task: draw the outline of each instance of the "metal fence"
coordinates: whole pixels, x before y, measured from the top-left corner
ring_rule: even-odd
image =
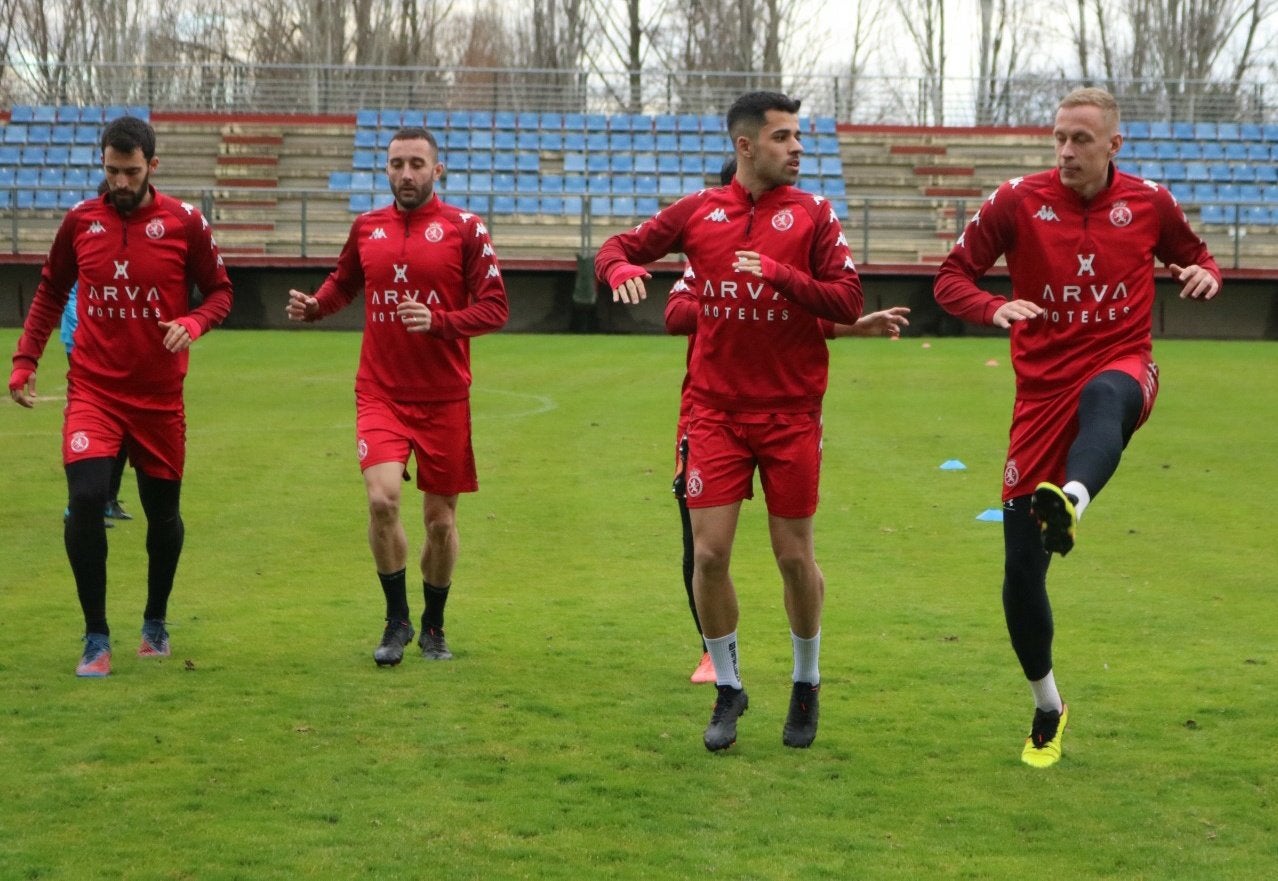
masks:
[[[361,108],[438,108],[575,112],[722,113],[739,93],[753,89],[777,89],[802,98],[806,113],[835,116],[839,122],[912,125],[1047,125],[1061,95],[1083,82],[1066,79],[1030,77],[984,82],[975,78],[865,77],[811,73],[768,74],[749,72],[644,70],[639,72],[536,69],[270,65],[223,62],[167,64],[35,64],[9,61],[0,76],[0,106],[23,104],[145,105],[153,110],[247,114],[285,113],[350,114]],[[1127,119],[1268,122],[1278,119],[1278,99],[1273,85],[1261,82],[1135,80],[1099,83],[1118,95]]]

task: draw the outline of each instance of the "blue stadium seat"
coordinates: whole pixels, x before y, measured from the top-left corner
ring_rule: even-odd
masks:
[[[447,150],[451,151],[456,150],[468,150],[470,147],[470,132],[466,129],[461,129],[451,128],[446,131],[444,135],[443,143]]]
[[[660,175],[678,174],[680,170],[680,159],[676,151],[658,153],[657,160],[657,170]]]
[[[708,133],[702,135],[702,148],[704,152],[711,152],[725,156],[733,152],[730,142],[726,134],[720,133]],[[837,153],[837,141],[832,152]]]
[[[660,195],[678,197],[683,195],[682,184],[681,178],[677,176],[664,176],[659,178],[658,183],[658,191]]]
[[[610,158],[608,153],[591,153],[586,156],[586,171],[592,173],[601,173],[607,171],[610,166]],[[564,170],[569,170],[566,164]],[[570,170],[576,170],[575,168]]]
[[[471,172],[469,180],[469,192],[473,194],[477,193],[482,194],[492,193],[494,189],[493,180],[493,175],[489,172]]]
[[[847,201],[844,199],[832,199],[831,203],[834,208],[837,217],[843,222],[848,221],[849,210]]]
[[[469,129],[471,126],[471,115],[470,111],[464,110],[451,110],[448,114],[448,120],[447,124],[449,128],[458,129]]]
[[[1179,142],[1172,142],[1177,145],[1178,155],[1176,158],[1187,161],[1193,161],[1211,158],[1205,155],[1204,150],[1205,145],[1195,141],[1183,141]],[[1209,142],[1211,146],[1220,146],[1215,142]]]
[[[1190,122],[1181,121],[1172,123],[1172,137],[1176,139],[1192,139],[1196,137],[1195,124]]]
[[[425,127],[425,113],[420,110],[406,109],[402,111],[400,127]]]
[[[1240,197],[1240,193],[1238,185],[1227,183],[1221,183],[1216,188],[1216,199],[1220,201],[1227,202],[1238,201]]]
[[[704,133],[722,133],[725,129],[726,124],[724,118],[718,114],[708,113],[700,115],[699,124],[699,129]]]
[[[543,131],[538,134],[538,148],[547,151],[558,152],[568,149],[566,142],[566,137],[564,133],[560,131]],[[582,146],[574,149],[584,149],[584,141]]]
[[[46,188],[60,188],[63,184],[63,170],[59,167],[46,167],[39,169],[39,182],[41,187]]]
[[[470,148],[477,151],[488,150],[494,150],[494,139],[492,131],[483,129],[472,128],[470,132]]]
[[[644,175],[636,175],[634,179],[634,190],[637,196],[655,196],[659,193],[658,180],[655,175],[646,174]]]
[[[846,181],[841,177],[836,178],[822,178],[822,193],[827,196],[846,196],[847,192]]]
[[[493,172],[494,190],[513,191],[515,174],[514,154],[496,154],[494,157]],[[502,157],[509,157],[508,160]]]
[[[495,112],[493,116],[493,127],[499,130],[514,130],[517,126],[517,114],[513,111],[501,110]]]
[[[1271,151],[1268,144],[1256,142],[1251,142],[1246,145],[1246,157],[1248,161],[1259,163],[1265,163],[1270,161],[1271,157]]]
[[[658,171],[657,156],[653,153],[636,153],[634,159],[634,171],[638,173],[655,175]]]
[[[676,118],[676,131],[681,132],[700,132],[701,128],[700,118],[697,114],[687,113],[679,113]]]
[[[497,130],[493,135],[493,149],[497,151],[508,152],[512,153],[516,150],[518,141],[516,134],[513,130]]]
[[[91,147],[83,145],[79,145],[71,148],[69,152],[69,163],[75,165],[79,165],[87,167],[100,165],[100,153],[96,147]]]
[[[839,144],[837,136],[819,135],[813,139],[813,151],[818,155],[833,155],[837,156],[839,153]],[[713,137],[721,139],[725,152],[728,144],[726,135],[718,135]],[[708,142],[711,136],[707,136],[702,141]]]
[[[584,127],[587,131],[596,132],[607,130],[608,118],[605,114],[599,113],[589,113],[585,115]]]
[[[469,192],[470,186],[469,174],[462,171],[452,171],[450,170],[447,175],[446,180],[447,189],[452,193],[461,194]]]
[[[48,124],[34,123],[27,127],[27,136],[26,143],[33,144],[46,145],[50,143],[52,126]]]
[[[684,133],[679,135],[679,150],[685,152],[692,152],[699,153],[702,149],[702,140],[700,134]]]
[[[382,163],[379,162],[379,153],[375,150],[361,150],[353,150],[352,159],[352,168],[355,170],[366,171],[370,171],[380,170]]]
[[[541,149],[541,141],[540,134],[534,130],[521,130],[517,132],[515,139],[515,145],[514,149],[522,151],[536,151]]]
[[[836,135],[837,131],[836,122],[834,116],[816,116],[814,119],[814,130],[817,135]]]
[[[515,177],[515,191],[518,193],[539,192],[541,188],[540,183],[540,175],[536,174],[517,173]]]
[[[610,192],[615,195],[634,195],[636,191],[636,182],[633,176],[626,174],[614,174],[611,179]]]
[[[1123,151],[1126,157],[1137,161],[1152,159],[1156,158],[1156,150],[1155,143],[1151,141],[1137,141],[1125,145]]]
[[[11,187],[15,184],[16,178],[16,168],[10,166],[0,165],[0,187]]]
[[[598,195],[594,195],[589,198],[589,207],[592,215],[598,217],[603,217],[610,216],[611,212],[611,202],[608,196]]]
[[[1195,186],[1184,182],[1177,182],[1168,186],[1168,188],[1175,199],[1181,203],[1197,201],[1194,196],[1195,190]]]
[[[1269,226],[1274,224],[1274,215],[1269,207],[1262,205],[1252,205],[1241,208],[1243,222],[1249,225],[1256,226]]]
[[[380,148],[388,148],[392,141],[394,135],[397,129],[393,128],[382,128],[377,130],[376,135],[376,145]]]
[[[128,115],[128,108],[123,105],[112,104],[103,108],[103,121],[108,122],[121,117]]]
[[[538,180],[540,192],[544,194],[562,194],[565,189],[565,176],[549,174],[547,175],[537,175],[536,178]]]
[[[29,210],[35,207],[35,189],[15,190],[14,203],[16,208],[20,210]]]
[[[104,120],[104,108],[97,105],[86,105],[81,107],[78,122],[96,128],[100,128]]]
[[[1233,180],[1233,174],[1230,166],[1224,163],[1213,163],[1208,168],[1209,179],[1215,182],[1228,182]]]
[[[654,152],[656,149],[656,136],[651,132],[639,132],[632,135],[632,148],[636,153],[647,152]]]
[[[704,173],[704,168],[702,159],[699,153],[683,153],[680,157],[680,170],[685,173]]]
[[[144,121],[150,121],[150,110],[148,106],[142,105],[128,105],[125,109],[126,114]]]
[[[442,131],[448,128],[448,115],[447,111],[440,109],[431,109],[426,111],[425,118],[425,123],[426,127],[436,133],[438,138]]]
[[[1156,121],[1150,123],[1149,134],[1150,139],[1157,140],[1169,139],[1173,137],[1173,133],[1171,123],[1166,121]]]
[[[82,189],[63,189],[56,192],[57,202],[56,207],[61,210],[68,210],[73,207],[85,198]]]
[[[633,150],[633,144],[631,135],[627,132],[615,132],[608,135],[607,148],[613,151],[629,151]]]
[[[520,195],[516,197],[515,213],[529,215],[539,213],[540,208],[539,197],[535,195]]]
[[[359,109],[356,113],[356,126],[359,128],[376,128],[379,123],[379,112],[374,109]]]
[[[1155,181],[1168,180],[1184,180],[1184,167],[1183,163],[1172,163],[1178,167],[1180,172],[1178,176],[1169,178],[1166,174],[1163,163],[1153,160],[1142,161],[1138,165],[1139,171],[1137,172],[1142,178]]]
[[[589,175],[586,180],[586,192],[592,194],[607,194],[612,191],[613,179],[611,175],[603,173]]]
[[[23,124],[10,124],[4,127],[3,134],[3,142],[7,144],[25,144],[27,139],[27,126]]]
[[[635,197],[628,195],[614,196],[612,200],[612,214],[615,216],[621,216],[625,217],[636,216],[637,212]]]
[[[562,126],[565,132],[572,131],[584,131],[586,124],[586,119],[585,114],[577,112],[569,112],[562,115]],[[543,121],[543,128],[545,126]]]
[[[1142,121],[1130,121],[1125,125],[1126,131],[1126,138],[1133,140],[1138,140],[1150,138],[1150,126],[1148,122]]]
[[[369,149],[377,147],[377,129],[356,129],[354,140],[354,146],[358,149]]]
[[[1206,204],[1201,207],[1201,219],[1204,224],[1217,225],[1232,224],[1236,222],[1237,214],[1237,206],[1226,206],[1218,204]]]
[[[1243,201],[1252,202],[1263,202],[1263,187],[1258,184],[1251,183],[1237,185],[1237,198]]]
[[[470,127],[473,129],[484,129],[491,130],[493,126],[492,112],[483,110],[471,111],[470,118]]]
[[[54,190],[42,188],[36,191],[35,196],[34,207],[38,210],[54,210],[58,208],[58,191]]]
[[[587,148],[587,140],[584,132],[573,130],[566,130],[563,134],[563,150],[570,151],[584,152]]]
[[[1183,179],[1195,182],[1207,181],[1211,179],[1211,175],[1208,167],[1205,163],[1199,162],[1194,162],[1185,164],[1185,174]],[[1168,167],[1175,163],[1169,163],[1165,165],[1165,172]],[[1178,178],[1172,178],[1169,174],[1169,179],[1180,179]]]
[[[1248,152],[1247,145],[1237,141],[1231,141],[1224,144],[1225,160],[1233,162],[1244,162],[1248,160]]]
[[[353,191],[371,191],[374,187],[374,177],[372,173],[367,171],[352,171],[350,181],[350,189]]]
[[[21,164],[21,148],[16,145],[0,144],[0,166],[15,166]]]
[[[1231,173],[1231,180],[1235,182],[1256,182],[1257,179],[1255,167],[1247,164],[1236,164],[1228,167]]]
[[[39,105],[34,108],[32,122],[36,124],[43,124],[50,125],[56,121],[57,113],[57,107],[50,105]]]
[[[75,124],[60,123],[54,126],[51,132],[50,143],[60,145],[70,145],[75,143]]]
[[[1155,158],[1163,161],[1174,160],[1180,158],[1180,153],[1179,144],[1174,141],[1160,141],[1154,142]]]
[[[1200,203],[1205,202],[1211,202],[1217,200],[1217,188],[1215,184],[1208,182],[1207,183],[1185,184],[1178,185],[1188,187],[1193,191],[1188,201]]]
[[[1256,182],[1260,184],[1271,184],[1278,183],[1278,166],[1270,164],[1254,166]]]
[[[717,179],[725,161],[725,156],[717,154],[707,153],[702,155],[702,172],[707,175],[712,175]]]
[[[535,125],[543,131],[561,131],[567,127],[564,114],[556,112],[543,112],[538,115],[538,121]]]
[[[607,133],[595,132],[587,135],[585,139],[585,145],[587,150],[593,152],[603,152],[609,150],[609,139]]]
[[[563,213],[565,216],[580,217],[583,210],[583,197],[579,195],[565,195],[563,203]]]
[[[101,124],[82,123],[75,125],[75,143],[89,146],[98,147],[100,143]]]
[[[586,154],[579,152],[566,152],[564,155],[564,171],[567,173],[585,173],[587,170],[587,165]]]
[[[1262,125],[1255,123],[1241,123],[1239,127],[1241,140],[1252,142],[1262,141],[1264,139]]]
[[[470,171],[480,171],[491,172],[494,168],[494,154],[488,151],[476,151],[468,154],[469,158],[468,166]]]
[[[1192,133],[1188,136],[1196,139],[1205,141],[1217,139],[1218,135],[1217,133],[1218,129],[1216,123],[1201,121],[1193,124],[1192,129]],[[1180,132],[1179,124],[1174,127],[1174,131]]]
[[[836,157],[824,157],[819,160],[819,174],[823,177],[842,177],[843,171],[843,166],[841,160]]]
[[[371,210],[374,206],[374,195],[370,192],[352,192],[348,198],[348,210],[357,213],[363,213]]]
[[[633,154],[627,153],[613,153],[609,158],[609,170],[618,174],[630,174],[634,172],[634,159]]]
[[[1214,136],[1221,140],[1228,142],[1241,140],[1241,130],[1239,124],[1234,122],[1221,122],[1215,125],[1216,132]],[[1212,124],[1208,123],[1206,125],[1210,126]]]
[[[21,148],[21,164],[28,166],[41,166],[45,164],[45,148],[42,146],[26,146]]]
[[[821,189],[821,180],[817,177],[811,177],[801,176],[795,185],[800,189],[806,191],[819,193]]]
[[[619,113],[608,117],[607,127],[610,132],[624,132],[629,133],[631,130],[631,118],[629,114]]]
[[[659,133],[666,132],[674,133],[676,130],[677,123],[675,114],[657,114],[654,120],[654,130]]]
[[[539,114],[535,111],[520,111],[516,113],[516,127],[521,130],[537,131],[542,128]]]
[[[1189,142],[1185,144],[1194,143],[1198,150],[1199,158],[1208,162],[1224,160],[1226,151],[1225,145],[1218,141],[1213,140],[1201,143]]]
[[[584,194],[587,190],[587,179],[584,175],[578,174],[566,174],[564,177],[564,194],[577,195]]]
[[[706,182],[704,174],[685,174],[681,176],[681,184],[682,190],[686,193],[690,193],[700,191],[706,187]]]
[[[561,196],[542,196],[539,198],[538,213],[548,215],[562,215],[564,212],[564,198]]]
[[[540,170],[540,158],[538,153],[532,152],[516,153],[516,170],[522,172],[536,172]]]
[[[56,165],[60,166],[69,164],[69,157],[70,147],[61,145],[51,145],[45,149],[45,165]]]
[[[402,124],[402,111],[395,109],[382,109],[379,114],[377,125],[382,128],[398,129]]]
[[[34,121],[34,107],[30,105],[14,105],[11,110],[10,118],[9,122],[12,124],[19,123],[25,124]]]
[[[450,171],[466,171],[470,170],[471,164],[471,154],[467,151],[456,150],[458,151],[449,151],[446,166]]]
[[[663,133],[656,136],[656,149],[659,154],[676,154],[679,150],[679,143],[678,136],[674,134]]]
[[[635,199],[636,205],[636,216],[651,216],[656,214],[660,209],[660,204],[657,196],[640,196]]]
[[[642,113],[631,114],[630,120],[632,133],[651,133],[654,129],[654,119],[652,115]]]

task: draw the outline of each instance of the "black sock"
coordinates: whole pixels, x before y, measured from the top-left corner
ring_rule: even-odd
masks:
[[[423,590],[425,601],[425,609],[422,621],[424,627],[431,626],[442,630],[444,626],[444,611],[451,584],[441,587],[437,587],[423,581]]]
[[[406,592],[406,569],[402,569],[390,574],[377,573],[385,596],[386,606],[386,616],[387,620],[408,621],[410,617]]]
[[[146,607],[143,614],[143,618],[162,620],[167,617],[167,604],[172,593],[176,571],[184,543],[184,524],[180,514],[181,481],[156,478],[138,471],[139,496],[147,519],[148,586]]]

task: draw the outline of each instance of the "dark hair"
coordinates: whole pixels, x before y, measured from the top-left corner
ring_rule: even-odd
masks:
[[[439,147],[436,137],[428,130],[423,127],[417,126],[410,126],[401,128],[395,132],[391,139],[392,142],[398,140],[426,140],[431,146],[438,157]]]
[[[746,127],[751,134],[755,134],[765,124],[767,111],[774,110],[794,114],[799,112],[801,99],[793,99],[782,93],[766,91],[756,91],[743,94],[735,101],[729,110],[726,118],[729,135],[734,138],[747,132],[740,129]]]
[[[145,121],[139,118],[130,116],[123,116],[109,122],[103,130],[100,142],[102,153],[109,147],[125,154],[130,154],[140,148],[145,159],[149,162],[155,156],[156,140],[154,129]]]
[[[720,184],[725,186],[730,184],[735,175],[737,168],[737,161],[734,155],[725,161],[719,173]]]

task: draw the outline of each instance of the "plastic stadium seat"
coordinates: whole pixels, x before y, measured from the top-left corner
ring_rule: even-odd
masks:
[[[448,120],[447,124],[449,128],[469,129],[471,126],[471,115],[470,111],[462,110],[451,110],[448,114]]]
[[[1178,123],[1173,126],[1173,130],[1176,132],[1178,137],[1187,137],[1202,140],[1213,140],[1217,139],[1217,124],[1210,122],[1198,122],[1192,124],[1190,134],[1186,136],[1179,133],[1184,131],[1183,126],[1187,124]]]
[[[34,207],[38,210],[55,210],[58,206],[58,191],[49,189],[42,189],[35,192]]]
[[[609,138],[606,133],[598,132],[587,134],[585,141],[586,149],[593,152],[602,152],[609,150]]]
[[[52,126],[47,124],[37,123],[27,126],[27,136],[26,143],[33,144],[46,145],[50,143],[51,137]]]
[[[150,110],[148,106],[142,105],[128,105],[125,109],[126,114],[145,121],[150,121]]]
[[[532,152],[516,153],[516,170],[522,172],[538,172],[540,169],[540,159],[539,154]]]
[[[493,127],[493,120],[491,111],[478,110],[471,111],[470,118],[470,125],[472,129],[486,129],[491,130]]]
[[[639,132],[632,135],[632,149],[637,153],[646,152],[650,153],[656,151],[656,136],[650,132]]]
[[[1224,144],[1225,159],[1232,162],[1244,162],[1248,160],[1248,152],[1247,145],[1236,141],[1232,141]]]
[[[459,194],[468,192],[470,187],[470,181],[468,173],[460,171],[449,171],[446,178],[445,182],[450,192]]]
[[[399,127],[425,127],[425,113],[420,110],[406,109],[401,112],[400,124]]]
[[[79,145],[71,148],[69,152],[69,163],[74,165],[89,166],[100,166],[100,153],[97,148],[83,145]]]
[[[849,213],[848,202],[844,199],[832,199],[831,203],[834,208],[836,216],[843,222],[847,221]]]
[[[681,176],[681,186],[684,193],[691,193],[700,191],[706,187],[706,182],[704,174],[690,175],[686,174]]]
[[[680,170],[680,158],[675,151],[658,153],[657,160],[657,170],[660,175],[678,174]]]
[[[541,191],[540,176],[536,174],[516,174],[514,188],[517,193],[537,192]]]
[[[1203,223],[1216,225],[1231,224],[1236,222],[1237,212],[1236,206],[1224,206],[1217,204],[1202,205],[1201,214]]]
[[[569,112],[562,115],[562,126],[565,131],[583,131],[586,127],[586,119],[585,114],[577,112]]]
[[[494,154],[488,151],[477,151],[469,153],[469,170],[474,171],[485,171],[489,172],[493,170],[495,165]]]
[[[21,164],[29,166],[41,166],[45,164],[45,148],[42,146],[26,146],[21,148]]]
[[[541,128],[540,117],[536,111],[518,111],[516,114],[515,123],[516,127],[521,130],[525,130],[536,131]]]
[[[814,177],[800,177],[796,184],[799,189],[810,192],[820,193],[821,189],[821,182],[820,178]]]
[[[631,135],[627,132],[614,132],[608,136],[607,149],[614,151],[629,151],[633,150],[633,143]]]
[[[835,118],[831,116],[816,116],[814,119],[814,131],[820,135],[835,135],[837,131]]]
[[[641,174],[651,174],[655,175],[658,171],[657,156],[652,153],[636,153],[634,159],[634,172]]]
[[[26,125],[18,124],[11,124],[4,127],[3,134],[3,140],[5,144],[26,144],[27,129]]]
[[[1201,143],[1189,142],[1185,142],[1185,145],[1192,143],[1197,147],[1198,157],[1205,161],[1220,161],[1225,158],[1226,150],[1225,145],[1218,141],[1213,140]]]
[[[494,188],[494,176],[489,172],[471,172],[469,182],[469,190],[471,194],[478,193],[485,194],[493,192]]]
[[[702,149],[702,140],[700,134],[683,133],[679,135],[679,150],[685,152],[692,152],[699,153]]]
[[[537,148],[541,150],[559,152],[568,149],[564,133],[557,131],[542,131],[537,136],[538,143]],[[574,149],[584,149],[584,141],[582,146]]]
[[[624,132],[629,133],[632,127],[630,114],[620,113],[608,117],[607,127],[610,132]]]
[[[625,153],[613,153],[609,160],[609,170],[618,174],[630,174],[634,172],[634,159],[633,154]]]
[[[392,128],[381,128],[376,131],[376,145],[380,148],[388,148],[394,136],[396,129]]]
[[[659,154],[676,154],[679,150],[679,140],[677,135],[673,134],[658,134],[656,137],[656,149]]]
[[[1237,198],[1243,201],[1254,202],[1259,202],[1263,201],[1263,187],[1257,184],[1241,184],[1237,186]]]
[[[822,178],[822,194],[829,196],[846,196],[847,192],[846,183],[842,177],[836,178]]]
[[[636,215],[641,216],[648,216],[655,215],[660,209],[660,204],[657,196],[640,196],[635,199],[636,205]]]
[[[515,202],[515,213],[527,215],[530,215],[539,213],[539,197],[534,195],[521,195],[516,197]]]
[[[494,136],[492,131],[488,130],[472,128],[470,132],[470,148],[477,151],[490,150],[494,150]]]
[[[12,124],[19,123],[28,123],[34,121],[34,107],[30,105],[14,105],[12,108],[9,122]]]
[[[19,190],[15,191],[14,203],[16,208],[20,210],[29,210],[35,207],[35,191],[30,189],[25,190]]]
[[[839,152],[839,145],[837,136],[823,135],[818,135],[812,139],[812,151],[819,156],[824,156],[828,155],[837,156]],[[721,138],[725,151],[727,146],[727,137],[722,135],[717,137]],[[707,136],[703,141],[709,141],[709,136]]]
[[[632,175],[612,175],[610,191],[615,195],[634,195],[636,191],[636,182]]]
[[[699,127],[702,132],[707,133],[722,133],[725,129],[726,124],[724,118],[717,114],[707,113],[701,115],[699,121]]]
[[[356,130],[354,138],[354,146],[359,149],[371,149],[377,146],[377,129],[365,129],[361,128]]]
[[[544,194],[563,194],[565,187],[565,177],[562,175],[537,175],[536,178],[539,184],[540,191]]]
[[[654,130],[659,133],[664,132],[672,132],[676,131],[677,122],[675,114],[657,114],[654,119]]]
[[[379,112],[374,109],[361,109],[356,111],[356,126],[359,128],[376,128],[379,124]]]
[[[692,153],[685,153],[680,156],[680,170],[686,174],[694,172],[704,175],[704,168],[700,154]]]
[[[584,128],[588,131],[598,132],[601,131],[606,131],[608,123],[608,118],[605,114],[599,113],[591,113],[585,115]]]
[[[637,196],[654,196],[658,194],[658,178],[654,175],[636,175],[634,179],[634,190]]]
[[[589,153],[586,158],[586,171],[592,173],[601,173],[609,170],[610,164],[610,158],[608,153]],[[567,171],[567,166],[564,167]]]
[[[1137,141],[1137,142],[1126,144],[1121,155],[1126,158],[1139,161],[1156,158],[1156,150],[1154,142],[1148,141]]]
[[[1156,121],[1150,123],[1149,135],[1150,139],[1159,140],[1173,138],[1173,133],[1171,123],[1164,121]]]
[[[442,143],[448,151],[459,150],[466,150],[470,148],[470,134],[469,130],[463,129],[448,129],[444,135]]]
[[[1174,141],[1159,141],[1154,143],[1154,158],[1165,161],[1180,158],[1180,151],[1179,144]]]
[[[1181,203],[1197,201],[1194,195],[1195,191],[1195,187],[1185,182],[1178,182],[1168,186],[1168,188],[1175,199]]]
[[[652,115],[641,113],[631,114],[631,130],[635,133],[651,133],[654,129],[654,119]]]
[[[1227,202],[1238,201],[1240,197],[1238,185],[1226,183],[1217,186],[1216,191],[1216,200]]]
[[[16,145],[0,144],[0,166],[15,166],[21,164],[21,148]]]
[[[0,189],[0,210],[9,210],[13,205],[13,191],[9,189]]]
[[[563,114],[556,112],[542,112],[537,116],[537,120],[531,127],[539,128],[543,131],[562,131],[565,127],[565,120]]]
[[[1254,123],[1243,123],[1239,125],[1240,136],[1242,140],[1252,142],[1260,141],[1264,139],[1262,125]]]
[[[374,150],[354,150],[352,156],[352,167],[354,170],[367,171],[374,171],[380,169],[381,165],[378,160],[379,156],[378,152]]]
[[[1269,145],[1262,143],[1253,142],[1246,145],[1246,157],[1248,161],[1259,163],[1265,163],[1270,161],[1271,157],[1271,151]]]
[[[819,160],[819,172],[822,177],[841,177],[843,173],[843,166],[841,160],[836,157],[825,157]]]
[[[564,194],[579,195],[584,194],[587,190],[587,178],[579,174],[569,174],[564,176]]]
[[[587,161],[585,153],[575,152],[568,152],[564,154],[564,171],[567,173],[585,173],[587,170]]]
[[[1271,205],[1278,205],[1278,184],[1263,187],[1262,196],[1263,200]]]
[[[697,114],[687,113],[680,113],[676,118],[676,131],[681,132],[700,132],[701,129],[700,118]]]
[[[581,196],[577,195],[565,195],[563,202],[563,213],[565,216],[580,217],[583,210],[583,200]]]
[[[448,127],[448,112],[440,109],[431,109],[426,111],[425,116],[425,126],[429,129],[436,133],[438,138],[440,133]]]
[[[1256,182],[1260,184],[1271,184],[1278,183],[1278,166],[1267,164],[1255,166],[1255,172]]]
[[[612,201],[612,214],[615,216],[635,216],[637,213],[636,202],[633,196],[625,195],[627,196],[615,196]]]
[[[541,147],[541,138],[539,133],[534,130],[524,130],[520,129],[515,136],[515,144],[514,149],[522,151],[538,151]]]
[[[70,124],[62,123],[56,125],[52,128],[50,140],[51,144],[66,145],[70,145],[75,143],[75,124]]]
[[[39,105],[34,108],[32,122],[36,123],[51,124],[55,122],[57,117],[57,107],[50,105]]]
[[[393,109],[384,109],[380,111],[377,124],[383,128],[397,129],[403,124],[402,119],[402,111]]]
[[[1164,164],[1156,161],[1143,161],[1138,164],[1138,170],[1137,174],[1144,179],[1156,181],[1171,180],[1184,181],[1184,165],[1181,163],[1172,163],[1180,168],[1180,175],[1175,177],[1168,177],[1165,173]]]
[[[1275,218],[1269,207],[1261,205],[1256,205],[1252,206],[1247,206],[1241,209],[1243,222],[1255,226],[1268,226],[1273,224]]]
[[[352,192],[348,198],[348,210],[357,213],[363,213],[372,210],[374,198],[372,193],[366,192]]]
[[[10,188],[14,186],[16,179],[16,169],[12,167],[0,165],[0,187]]]
[[[611,213],[611,202],[609,197],[596,195],[590,197],[588,204],[592,215],[599,217],[609,216]]]
[[[123,105],[108,105],[104,108],[103,117],[104,122],[108,122],[115,119],[128,115],[128,108]]]
[[[514,152],[517,146],[517,138],[514,130],[498,130],[493,134],[492,141],[492,149],[505,152]]]
[[[1146,139],[1150,137],[1150,126],[1148,122],[1142,121],[1131,121],[1126,124],[1126,138],[1134,140]]]
[[[1223,141],[1237,141],[1241,139],[1241,132],[1240,127],[1237,123],[1231,122],[1221,122],[1215,125],[1215,137]],[[1211,126],[1211,123],[1200,123],[1199,125]]]
[[[730,142],[726,134],[718,133],[707,133],[702,136],[702,148],[704,152],[712,152],[720,155],[727,156],[733,152]]]
[[[1257,182],[1255,167],[1245,164],[1237,164],[1230,167],[1231,173],[1231,178],[1234,182],[1247,183]]]
[[[493,127],[500,130],[514,130],[517,126],[517,114],[513,111],[503,111],[496,111],[493,116]]]
[[[1228,182],[1233,180],[1233,174],[1230,166],[1223,163],[1216,163],[1209,166],[1208,171],[1210,180],[1217,182]]]
[[[1205,181],[1212,179],[1208,166],[1205,163],[1197,162],[1185,164],[1186,172],[1183,179],[1196,182]],[[1168,163],[1165,167],[1165,169],[1174,163]],[[1172,178],[1169,174],[1169,179],[1179,179],[1177,178]]]
[[[492,192],[502,194],[513,194],[515,190],[516,177],[513,173],[501,172],[494,172],[492,176]]]
[[[60,188],[63,184],[63,170],[59,167],[44,167],[39,170],[39,182],[41,187],[50,188]]]
[[[67,210],[73,207],[83,199],[84,195],[81,189],[66,189],[57,191],[57,208],[61,210]]]
[[[1194,184],[1181,184],[1180,186],[1190,187],[1193,195],[1187,200],[1200,203],[1214,201],[1218,198],[1216,185],[1212,183],[1198,183]]]
[[[611,192],[613,187],[613,178],[610,174],[590,174],[586,180],[586,192],[590,194],[607,194]]]
[[[371,191],[374,186],[374,178],[372,172],[362,171],[356,171],[351,173],[350,184],[351,191]]]
[[[1196,138],[1195,123],[1183,122],[1172,122],[1172,137],[1176,139],[1191,139]]]
[[[587,140],[584,132],[578,131],[565,131],[563,134],[563,149],[566,151],[573,151],[584,152],[587,147]]]
[[[678,197],[684,195],[681,184],[681,179],[677,177],[664,176],[659,178],[658,183],[658,191],[660,195]]]
[[[546,215],[562,215],[564,212],[564,198],[560,196],[543,196],[539,198],[538,213]]]

